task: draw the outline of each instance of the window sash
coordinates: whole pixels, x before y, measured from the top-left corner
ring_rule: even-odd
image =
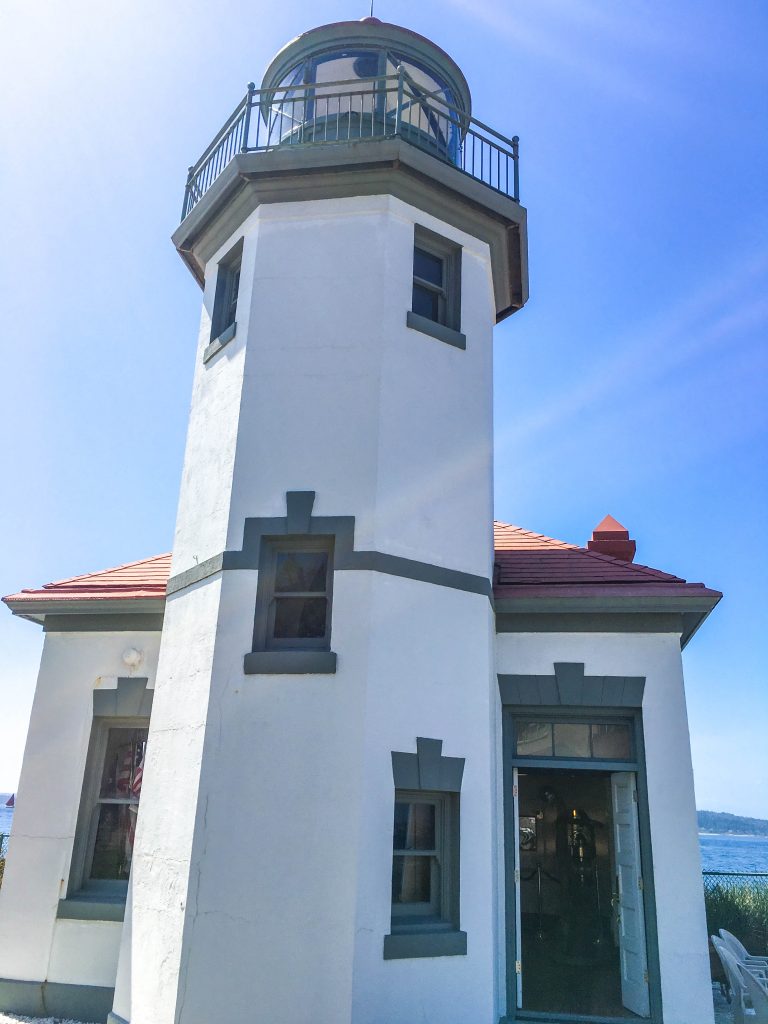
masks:
[[[395,858],[428,858],[434,865],[431,870],[430,885],[430,900],[426,902],[401,903],[391,902],[391,926],[393,931],[419,930],[425,926],[452,928],[455,914],[452,872],[451,834],[453,822],[452,794],[395,790],[395,804],[432,804],[435,808],[435,847],[428,849],[409,849],[395,846],[393,836],[392,871],[394,876]]]
[[[254,650],[330,650],[332,618],[333,563],[334,541],[332,536],[298,537],[292,538],[263,538],[259,571],[254,632]],[[298,553],[307,552],[322,552],[327,554],[325,590],[307,591],[276,590],[278,554],[286,552]],[[285,600],[324,600],[326,604],[325,613],[325,630],[321,637],[278,637],[274,635],[278,601]]]

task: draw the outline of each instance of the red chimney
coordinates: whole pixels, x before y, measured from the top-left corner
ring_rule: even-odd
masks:
[[[636,544],[634,540],[630,539],[628,531],[610,515],[606,515],[594,530],[590,541],[587,546],[589,550],[612,556],[623,561],[632,562],[636,551]]]

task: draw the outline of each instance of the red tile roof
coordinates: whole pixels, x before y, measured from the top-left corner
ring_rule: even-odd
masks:
[[[45,602],[60,601],[91,601],[107,599],[136,600],[164,598],[170,568],[171,554],[164,554],[104,570],[78,576],[47,584],[38,589],[26,589],[2,599],[6,603],[25,601]]]
[[[524,596],[585,596],[610,593],[631,596],[645,595],[650,596],[695,593],[720,597],[717,593],[669,574],[497,521],[494,525],[495,551],[494,592],[497,598]],[[113,600],[129,601],[164,598],[171,560],[169,553],[108,569],[47,584],[40,589],[26,589],[2,599],[7,604]]]
[[[610,591],[617,595],[616,586],[622,587],[620,593],[629,596],[671,594],[694,591],[703,595],[720,596],[714,591],[710,591],[701,584],[691,584],[676,576],[603,553],[563,542],[497,521],[494,525],[495,550],[494,593],[496,597],[560,595],[585,596]]]

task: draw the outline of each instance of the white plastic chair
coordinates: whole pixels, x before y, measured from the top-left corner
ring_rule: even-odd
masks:
[[[735,957],[740,962],[748,964],[764,965],[768,968],[768,956],[753,955],[749,953],[744,945],[731,933],[725,929],[720,929],[720,935],[727,948]]]
[[[715,936],[710,936],[712,943],[720,959],[729,982],[731,990],[731,1008],[733,1012],[734,1024],[752,1024],[753,1020],[757,1024],[755,1017],[748,1010],[746,1004],[748,993],[745,977],[745,973],[740,970],[738,961],[728,949],[722,939]]]
[[[748,1019],[755,1024],[768,1024],[768,988],[755,973],[745,969],[742,964],[741,972],[754,1013],[749,1015]]]

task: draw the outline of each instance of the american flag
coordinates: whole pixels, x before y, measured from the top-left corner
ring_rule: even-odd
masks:
[[[142,753],[139,763],[136,767],[131,785],[131,792],[134,797],[139,798],[141,791],[143,775],[143,768],[145,757]]]

